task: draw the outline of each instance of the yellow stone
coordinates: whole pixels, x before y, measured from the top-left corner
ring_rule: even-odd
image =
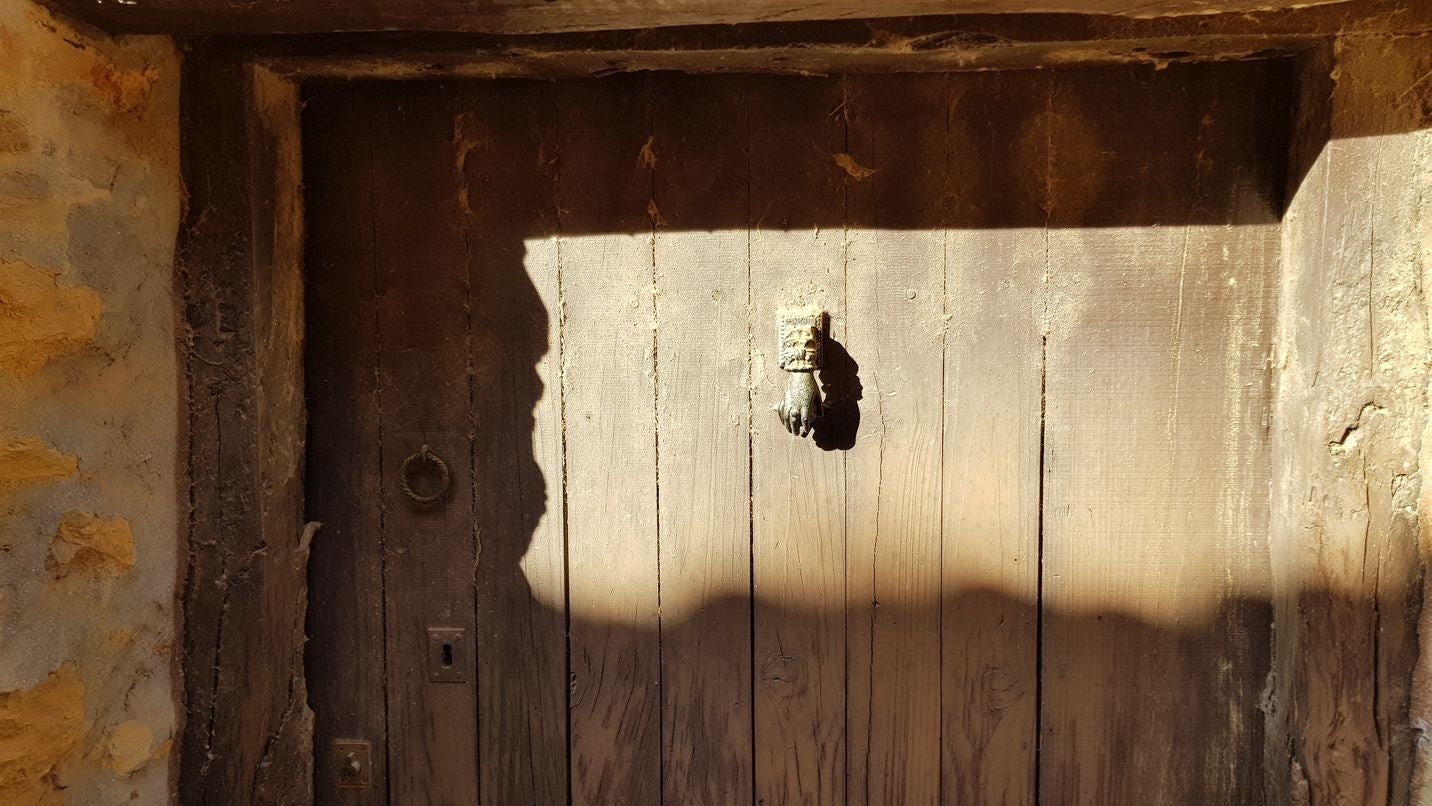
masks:
[[[103,518],[90,513],[70,512],[62,518],[51,545],[51,572],[58,579],[78,571],[119,576],[134,567],[134,536],[129,524],[124,518]]]
[[[55,671],[34,688],[0,694],[0,802],[12,806],[48,806],[65,803],[63,794],[56,788],[54,774],[59,766],[79,749],[85,735],[84,714],[85,687],[73,666],[66,664]]]
[[[38,439],[23,438],[0,445],[0,495],[17,488],[60,481],[74,476],[78,470],[78,463],[74,457],[65,455],[46,445]]]
[[[58,272],[35,267],[23,262],[0,261],[0,368],[20,376],[31,375],[56,357],[76,350],[93,341],[102,308],[100,297],[92,289],[61,286],[57,282]]]
[[[111,727],[107,733],[107,753],[109,766],[121,775],[128,775],[141,768],[153,756],[154,736],[153,731],[144,723],[138,720],[130,720]]]

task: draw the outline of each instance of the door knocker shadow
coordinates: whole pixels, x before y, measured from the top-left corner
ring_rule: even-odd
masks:
[[[822,416],[816,421],[813,431],[813,441],[822,451],[849,450],[855,446],[860,420],[859,402],[864,391],[858,375],[859,366],[839,341],[827,336],[824,346],[824,366],[819,375],[824,404]]]

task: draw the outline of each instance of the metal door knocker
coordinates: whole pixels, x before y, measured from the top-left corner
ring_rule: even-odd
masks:
[[[430,505],[444,496],[450,485],[450,473],[446,462],[431,451],[430,446],[424,444],[418,452],[407,457],[401,464],[399,473],[401,488],[406,497],[418,505]],[[417,493],[413,486],[414,474],[424,475],[423,469],[436,473],[435,488],[433,492],[426,494]]]
[[[822,399],[814,375],[815,371],[821,369],[823,361],[823,345],[827,320],[827,314],[817,308],[782,310],[777,313],[779,350],[778,365],[789,374],[785,398],[773,407],[786,429],[792,434],[803,438],[810,434],[823,409]]]

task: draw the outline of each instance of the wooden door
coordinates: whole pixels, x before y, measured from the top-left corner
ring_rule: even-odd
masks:
[[[307,669],[316,722],[316,788],[320,804],[632,804],[1260,804],[1263,685],[1269,668],[1267,372],[1289,105],[1287,64],[1272,62],[1027,72],[819,77],[639,74],[585,80],[327,84],[310,87],[305,114],[310,519],[324,523],[314,546]],[[776,311],[806,304],[830,315],[821,383],[828,410],[810,439],[791,436],[770,410],[787,382],[776,361]]]

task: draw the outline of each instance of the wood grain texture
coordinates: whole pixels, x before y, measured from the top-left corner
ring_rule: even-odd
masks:
[[[1050,77],[1047,73],[1013,72],[952,77],[944,157],[949,167],[945,301],[942,610],[943,803],[1025,804],[1034,800],[1038,698],[1037,642],[1043,358],[1047,233],[1044,227],[1048,161]]]
[[[642,156],[650,131],[649,89],[645,76],[559,85],[561,315],[563,319],[563,392],[566,417],[568,553],[570,603],[572,799],[575,804],[649,804],[661,797],[661,658],[659,613],[653,231],[651,162]]]
[[[654,242],[658,475],[660,483],[660,574],[662,594],[663,803],[696,806],[749,803],[753,793],[751,586],[748,353],[744,348],[751,336],[748,318],[748,171],[745,79],[663,75],[651,78],[652,118],[648,153],[654,172],[652,199],[657,225]],[[731,226],[712,228],[712,222],[731,222]]]
[[[401,367],[411,374],[470,377],[455,411],[472,445],[470,499],[478,542],[477,768],[487,802],[571,798],[580,803],[1026,803],[1034,798],[1038,696],[1044,690],[1042,796],[1055,802],[1124,801],[1152,791],[1160,803],[1260,802],[1262,722],[1255,705],[1267,659],[1266,553],[1256,492],[1266,481],[1265,411],[1276,195],[1286,132],[1267,115],[1287,107],[1283,66],[1268,62],[1214,69],[827,78],[662,76],[391,91],[371,138],[426,196],[382,198],[406,212],[403,244],[425,244],[424,266],[457,249],[462,287],[425,286],[425,299],[401,309],[419,335],[457,317],[459,368]],[[823,385],[832,407],[812,440],[793,439],[767,411],[786,381],[773,356],[776,309],[810,303],[833,314]],[[1037,681],[1039,463],[1048,475],[1044,681]],[[416,107],[442,137],[394,128]],[[560,360],[559,401],[540,392],[553,360]],[[1052,429],[1041,457],[1039,424],[1046,391]],[[562,708],[564,653],[571,652],[570,712]],[[571,622],[549,596],[565,582]],[[1175,730],[1215,737],[1207,744],[1176,742]],[[564,580],[557,523],[569,530]],[[440,168],[406,156],[419,143]]]
[[[1277,377],[1279,397],[1273,424],[1273,543],[1279,631],[1275,664],[1278,710],[1269,714],[1269,792],[1304,792],[1317,803],[1421,803],[1427,796],[1426,756],[1414,729],[1427,712],[1425,668],[1415,701],[1408,674],[1418,655],[1416,629],[1423,584],[1414,499],[1423,493],[1405,477],[1425,449],[1426,366],[1398,359],[1426,351],[1424,295],[1428,222],[1425,190],[1409,177],[1427,177],[1432,162],[1426,77],[1432,66],[1428,37],[1399,39],[1348,39],[1304,62],[1305,97],[1299,113],[1300,145],[1282,235],[1284,274]],[[1414,761],[1422,766],[1413,785]]]
[[[187,522],[182,526],[188,554],[181,599],[185,620],[182,657],[185,728],[178,752],[179,796],[190,802],[291,803],[312,800],[312,724],[303,669],[308,550],[303,521],[301,464],[304,447],[301,201],[299,195],[298,96],[294,85],[262,69],[227,56],[186,59],[182,88],[183,132],[180,157],[189,199],[177,243],[176,267],[181,319],[179,352],[184,381]]]
[[[1056,79],[1052,101],[1050,231],[1051,311],[1046,390],[1041,797],[1051,802],[1261,803],[1263,797],[1259,754],[1246,752],[1263,740],[1259,698],[1270,657],[1266,529],[1268,361],[1277,214],[1284,137],[1266,109],[1288,107],[1277,91],[1246,90],[1279,86],[1260,73],[1281,66],[1251,63],[1194,71],[1115,70]],[[1119,221],[1150,218],[1165,222],[1158,228],[1120,228]],[[1106,226],[1097,230],[1078,229],[1092,219]],[[1221,215],[1237,227],[1209,225]]]
[[[472,491],[479,560],[476,580],[479,773],[482,802],[494,806],[518,803],[562,803],[567,799],[567,624],[562,601],[539,601],[538,590],[551,599],[566,588],[562,465],[561,387],[558,322],[557,165],[558,159],[556,89],[552,84],[518,81],[463,84],[454,140],[458,143],[456,168],[462,172],[471,303],[467,324],[472,338],[471,426],[474,437]]]
[[[477,752],[474,589],[475,568],[468,382],[471,341],[466,327],[470,293],[454,129],[459,97],[454,86],[435,84],[376,86],[373,121],[374,167],[372,178],[374,244],[378,301],[378,399],[381,421],[381,488],[388,661],[389,798],[394,803],[477,803]],[[449,467],[450,487],[438,501],[426,506],[410,501],[401,487],[405,461],[426,446]],[[443,683],[430,681],[429,628],[465,629],[466,642],[452,657],[465,682]],[[437,488],[429,470],[412,485],[420,493]]]
[[[315,727],[314,779],[316,804],[359,803],[377,806],[387,803],[386,671],[382,512],[372,504],[379,498],[380,423],[377,384],[377,306],[372,195],[373,157],[371,98],[362,92],[331,87],[310,94],[306,99],[305,149],[306,205],[310,210],[307,246],[307,397],[310,419],[306,464],[306,510],[308,519],[324,524],[313,546],[311,605],[308,615],[307,678],[314,693]],[[373,746],[370,790],[339,791],[333,744],[336,739],[368,740]]]
[[[845,452],[860,423],[859,369],[841,346],[846,337],[845,280],[844,175],[832,157],[844,151],[845,129],[839,80],[759,76],[749,83],[751,443],[755,670],[755,774],[757,803],[776,805],[829,806],[846,803]],[[819,375],[828,410],[814,437],[817,446],[790,436],[769,407],[782,397],[788,381],[777,363],[776,316],[781,307],[816,305],[830,313],[826,368]]]
[[[718,4],[693,0],[668,0],[656,6],[619,0],[500,1],[474,5],[448,0],[427,0],[396,6],[369,0],[342,3],[335,0],[319,0],[239,2],[235,0],[155,0],[139,5],[87,3],[76,0],[48,0],[51,6],[115,33],[215,34],[312,33],[397,30],[517,33],[611,29],[645,29],[658,27],[849,19],[853,17],[964,14],[1122,15],[1137,18],[1211,16],[1342,15],[1350,13],[1346,5],[1363,14],[1417,13],[1415,0],[1132,0],[890,0],[872,14],[872,6],[851,0],[817,0],[798,4],[776,0]]]
[[[1269,708],[1265,722],[1264,789],[1269,803],[1288,802],[1307,780],[1295,757],[1292,713],[1299,676],[1295,668],[1301,663],[1300,571],[1302,487],[1310,482],[1312,469],[1296,463],[1279,469],[1275,463],[1290,462],[1289,455],[1313,449],[1321,462],[1324,445],[1309,424],[1294,388],[1309,385],[1307,380],[1295,381],[1305,363],[1291,345],[1303,322],[1322,324],[1322,312],[1297,299],[1307,293],[1320,299],[1324,285],[1316,282],[1316,294],[1301,279],[1317,273],[1302,268],[1294,274],[1280,277],[1276,347],[1278,357],[1273,363],[1275,397],[1270,426],[1270,461],[1275,464],[1271,479],[1270,536],[1270,597],[1273,607],[1275,641],[1270,671]],[[1306,220],[1321,220],[1321,207],[1308,201],[1327,195],[1321,181],[1326,171],[1312,172],[1328,142],[1332,93],[1333,49],[1330,45],[1311,51],[1295,62],[1298,73],[1288,164],[1289,172],[1284,224],[1280,236],[1280,263],[1293,268],[1321,258],[1322,247],[1304,237],[1321,238],[1320,231],[1306,227]]]
[[[1112,15],[1026,14],[942,15],[693,26],[518,35],[420,31],[381,31],[343,34],[210,38],[204,46],[244,54],[294,78],[433,78],[443,76],[481,78],[528,76],[547,78],[578,77],[647,70],[825,75],[872,72],[933,72],[1068,67],[1116,63],[1167,64],[1291,56],[1322,46],[1333,36],[1424,32],[1432,29],[1432,5],[1414,0],[1352,0],[1280,11],[1138,18]]]
[[[847,351],[859,357],[867,424],[847,458],[849,687],[849,802],[853,804],[938,804],[941,784],[941,520],[946,242],[944,203],[949,189],[946,159],[949,76],[853,77],[844,78],[847,128],[848,249],[846,257]]]

